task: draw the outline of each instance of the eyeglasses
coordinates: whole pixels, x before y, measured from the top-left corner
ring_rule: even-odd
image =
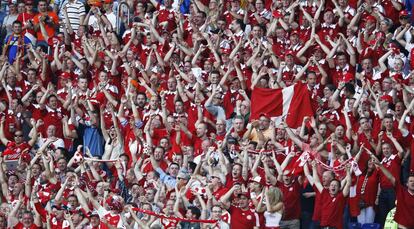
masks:
[[[23,137],[23,135],[15,135],[15,137]]]

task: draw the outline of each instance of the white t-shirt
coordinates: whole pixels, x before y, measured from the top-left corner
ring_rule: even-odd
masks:
[[[282,216],[279,212],[269,213],[271,212],[266,211],[264,212],[265,222],[265,226],[268,227],[279,227],[279,224],[281,220]]]

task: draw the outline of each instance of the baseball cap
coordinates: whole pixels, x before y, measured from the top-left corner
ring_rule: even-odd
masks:
[[[90,212],[88,216],[90,217],[88,218],[94,217],[98,217],[99,219],[99,215],[97,211],[95,210],[91,212]]]
[[[251,181],[251,182],[255,182],[261,184],[261,185],[265,185],[265,180],[260,176],[256,176],[252,178]]]
[[[317,46],[314,46],[313,50],[315,51],[320,50],[322,50],[322,47],[319,45],[315,45]]]
[[[380,97],[380,101],[381,100],[385,101],[391,104],[393,104],[393,98],[389,95],[384,95]]]
[[[399,12],[399,17],[405,17],[409,15],[407,10],[403,10]]]
[[[266,113],[262,112],[264,113],[260,113],[259,117],[263,117],[262,116],[268,119],[270,119],[270,116]]]
[[[295,29],[296,30],[292,30],[290,33],[290,35],[295,35],[293,34],[299,35],[299,30]]]
[[[372,15],[368,15],[365,19],[366,22],[370,21],[375,22],[378,20],[373,16]]]
[[[294,56],[294,52],[292,50],[288,50],[285,52],[285,56],[290,55]]]

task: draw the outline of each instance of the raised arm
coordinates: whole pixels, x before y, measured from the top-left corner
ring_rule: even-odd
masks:
[[[350,189],[352,182],[351,177],[351,173],[352,169],[350,164],[348,164],[346,172],[347,173],[345,179],[346,179],[346,183],[344,187],[343,188],[342,193],[344,197],[347,197],[349,195]]]
[[[322,183],[320,181],[318,174],[316,161],[312,161],[312,166],[313,176],[314,184],[317,189],[319,193],[322,193],[323,189]]]
[[[376,157],[372,154],[371,153],[371,158],[372,158],[377,168],[379,168],[386,177],[392,184],[394,187],[396,184],[396,178],[392,175],[390,171],[381,164],[377,157]]]

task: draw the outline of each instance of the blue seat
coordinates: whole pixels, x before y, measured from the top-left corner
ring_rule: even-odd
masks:
[[[349,229],[361,229],[361,224],[356,222],[352,222],[354,223],[349,223],[348,226]]]
[[[366,223],[368,224],[363,224],[362,227],[362,229],[379,229],[381,228],[380,224],[374,223]]]

